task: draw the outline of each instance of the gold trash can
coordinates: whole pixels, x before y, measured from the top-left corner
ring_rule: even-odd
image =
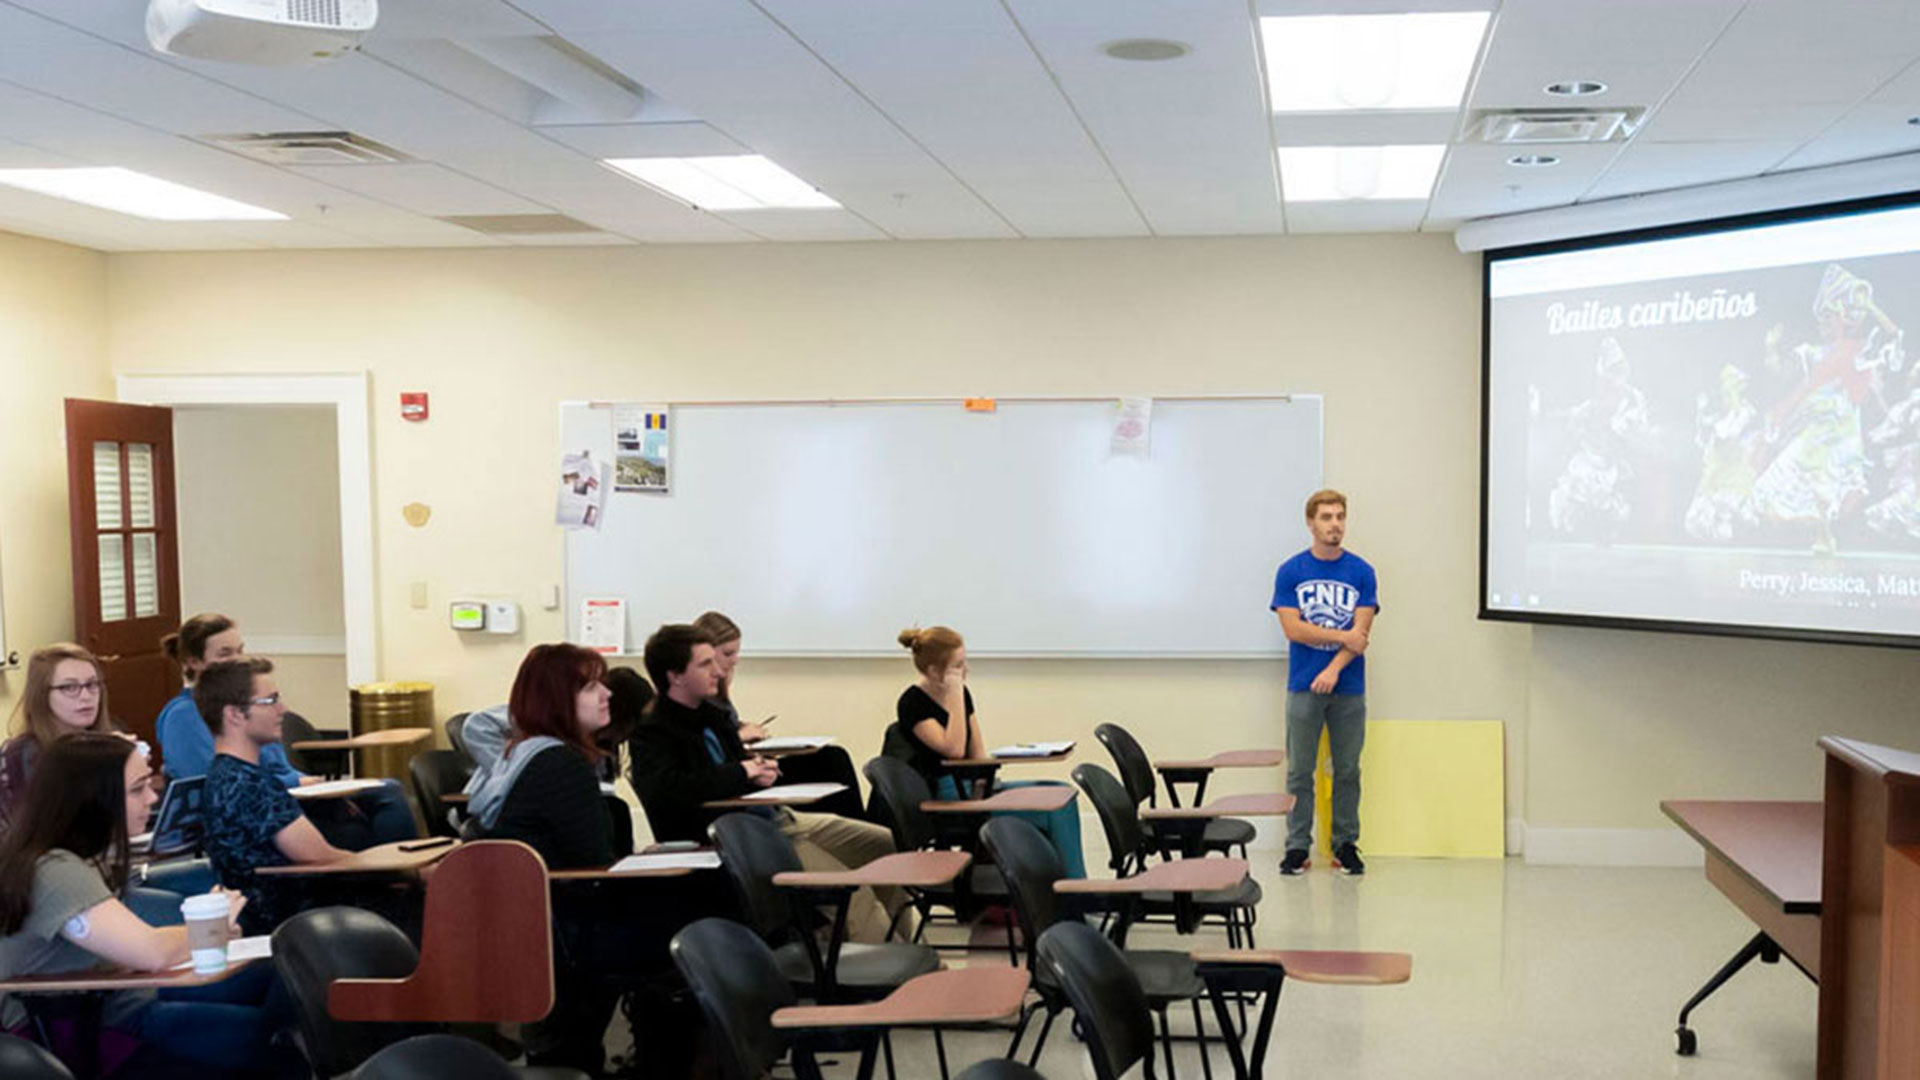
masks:
[[[385,682],[360,685],[350,688],[350,713],[353,736],[398,728],[424,728],[430,733],[434,725],[433,684],[426,682]],[[395,779],[407,785],[410,762],[414,755],[432,746],[430,734],[427,739],[398,745],[369,747],[355,751],[358,777]]]

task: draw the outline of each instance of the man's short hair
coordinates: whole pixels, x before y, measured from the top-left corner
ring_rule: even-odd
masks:
[[[275,669],[270,659],[263,657],[244,656],[211,664],[202,670],[193,687],[193,700],[203,720],[217,738],[222,732],[224,709],[230,705],[245,710],[253,699],[253,681],[255,676],[269,674]]]
[[[683,673],[690,664],[695,646],[702,644],[714,645],[711,635],[690,624],[664,624],[649,637],[644,647],[643,661],[654,688],[658,693],[664,695],[669,688],[668,673]]]
[[[1323,505],[1330,504],[1337,505],[1343,509],[1347,508],[1347,497],[1338,490],[1330,489],[1323,489],[1311,495],[1306,502],[1305,511],[1306,520],[1311,521],[1315,518],[1318,508]]]

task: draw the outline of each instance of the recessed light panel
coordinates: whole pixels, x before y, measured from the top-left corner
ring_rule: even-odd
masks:
[[[1288,202],[1426,199],[1431,192],[1446,148],[1442,145],[1364,147],[1285,147],[1278,150],[1284,198]]]
[[[170,221],[257,220],[286,220],[286,215],[226,198],[120,167],[0,169],[0,184],[143,218]]]
[[[720,211],[802,208],[837,208],[840,204],[760,154],[704,157],[607,159],[604,163],[696,209]]]
[[[1459,107],[1488,23],[1487,11],[1378,15],[1267,17],[1259,21],[1274,112],[1430,109]]]

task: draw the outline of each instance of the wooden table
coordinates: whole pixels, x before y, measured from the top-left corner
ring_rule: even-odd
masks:
[[[1061,762],[1070,759],[1074,751],[1070,748],[1053,754],[952,759],[942,760],[938,766],[952,777],[962,793],[978,796],[989,790],[1001,766],[1012,764],[1045,764]]]
[[[775,1011],[772,1018],[775,1029],[850,1028],[980,1024],[1004,1019],[1018,1013],[1030,981],[1025,968],[986,966],[932,972],[912,978],[879,1002],[847,1005],[790,1006]]]
[[[1206,985],[1236,1080],[1260,1080],[1283,982],[1290,977],[1298,981],[1343,985],[1385,985],[1409,982],[1413,958],[1407,953],[1342,952],[1254,949],[1202,949],[1191,953],[1198,973]],[[1250,1052],[1242,1046],[1243,1033],[1236,1033],[1228,998],[1251,994],[1261,995],[1264,999],[1254,1030],[1255,1037]]]
[[[706,801],[701,806],[712,809],[729,809],[809,805],[827,797],[847,790],[846,785],[831,783],[811,783],[796,785],[776,785],[761,789],[762,795],[756,798],[735,798]],[[801,789],[787,792],[786,788]]]
[[[549,881],[612,881],[686,877],[701,870],[691,867],[660,867],[641,869],[615,870],[616,862],[605,867],[547,871]],[[689,848],[680,847],[666,848],[653,844],[633,854],[641,856],[652,855],[690,855],[710,853],[715,849],[704,846]]]
[[[1759,931],[1682,1006],[1676,1031],[1678,1053],[1694,1054],[1698,1039],[1686,1023],[1692,1010],[1756,957],[1771,964],[1784,955],[1810,979],[1819,982],[1823,807],[1819,802],[1769,801],[1670,800],[1660,803],[1663,812],[1705,848],[1705,877],[1758,926]]]
[[[394,842],[369,848],[333,862],[318,864],[298,864],[257,868],[254,873],[261,876],[313,876],[370,873],[399,873],[417,871],[443,858],[457,848],[461,842],[448,838],[437,840],[415,840]]]
[[[1250,749],[1223,752],[1204,759],[1166,760],[1154,762],[1154,768],[1160,773],[1173,807],[1180,807],[1181,803],[1176,783],[1192,783],[1196,785],[1192,800],[1195,805],[1203,803],[1207,783],[1213,771],[1225,768],[1271,768],[1284,764],[1286,757],[1284,750],[1270,749]]]
[[[399,727],[370,732],[341,739],[318,739],[300,740],[288,744],[291,749],[305,751],[353,751],[411,745],[431,738],[431,729],[423,727]],[[358,763],[356,759],[354,771],[358,771]]]
[[[773,885],[790,891],[798,925],[807,926],[820,907],[831,907],[833,911],[830,933],[824,955],[808,953],[815,966],[818,1000],[829,1004],[838,996],[837,966],[846,938],[847,917],[854,894],[861,887],[931,888],[951,883],[967,870],[974,857],[968,852],[948,850],[921,850],[888,854],[859,867],[840,871],[783,871],[772,876]]]
[[[1194,904],[1194,894],[1221,891],[1239,886],[1248,876],[1248,862],[1235,858],[1190,858],[1159,863],[1138,874],[1122,878],[1068,878],[1054,881],[1054,892],[1064,895],[1118,895],[1128,897],[1128,902],[1115,922],[1110,935],[1117,946],[1124,949],[1128,929],[1137,918],[1140,898],[1149,892],[1169,892],[1174,896],[1176,928],[1182,933],[1191,933],[1198,922]]]
[[[1153,822],[1156,835],[1178,842],[1183,857],[1191,858],[1204,856],[1204,837],[1207,823],[1220,817],[1237,817],[1284,816],[1292,810],[1295,800],[1292,795],[1276,792],[1226,796],[1200,806],[1184,807],[1151,807],[1140,812],[1142,822]]]
[[[195,988],[221,982],[254,963],[252,959],[231,960],[221,972],[200,975],[189,967],[157,972],[114,970],[93,970],[19,977],[0,982],[0,996],[81,995],[80,1007],[75,1018],[76,1060],[69,1063],[77,1080],[92,1080],[99,1075],[98,1047],[102,1008],[107,995],[121,991]],[[43,1046],[52,1047],[42,1017],[28,1004],[30,1022]]]
[[[1073,801],[1077,794],[1075,789],[1062,785],[1007,788],[985,798],[956,800],[931,800],[920,803],[921,811],[932,814],[986,814],[1011,811],[1051,811],[1061,809]]]
[[[385,781],[367,779],[363,780],[330,780],[311,785],[304,785],[287,789],[296,800],[311,801],[349,798],[379,788]]]

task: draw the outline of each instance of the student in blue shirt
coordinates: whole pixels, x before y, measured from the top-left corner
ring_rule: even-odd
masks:
[[[220,614],[199,614],[187,620],[177,632],[163,638],[162,651],[180,667],[185,686],[162,710],[155,724],[165,772],[170,779],[207,774],[215,754],[214,736],[193,702],[192,689],[199,674],[210,664],[245,656],[244,640],[232,619]],[[333,844],[351,850],[417,837],[417,828],[407,798],[397,782],[388,779],[381,787],[340,800],[324,800],[312,806],[314,822]],[[282,744],[276,742],[260,747],[259,767],[288,789],[320,781],[294,769]]]
[[[1312,546],[1284,562],[1277,572],[1271,604],[1290,643],[1287,708],[1287,790],[1296,800],[1289,822],[1286,852],[1279,868],[1283,875],[1296,875],[1308,867],[1313,834],[1315,770],[1321,731],[1327,730],[1333,774],[1331,838],[1335,866],[1352,876],[1365,870],[1357,845],[1359,836],[1360,766],[1366,719],[1364,655],[1378,605],[1376,573],[1366,561],[1343,548],[1347,514],[1347,498],[1336,490],[1322,490],[1309,497],[1305,516],[1312,535]]]

